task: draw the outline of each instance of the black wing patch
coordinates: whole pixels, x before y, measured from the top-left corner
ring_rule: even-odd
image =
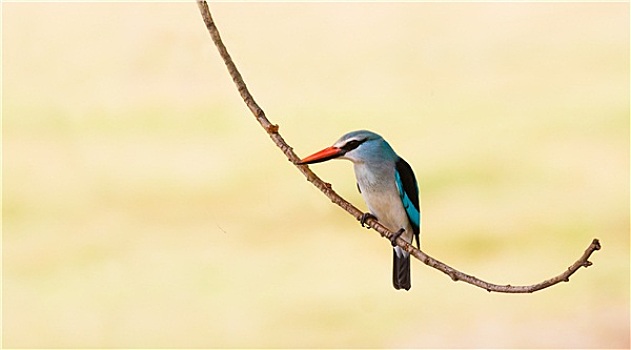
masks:
[[[402,191],[401,195],[410,222],[413,228],[417,242],[417,246],[420,250],[420,222],[419,193],[418,187],[415,176],[411,167],[405,160],[399,157],[395,165],[396,167],[397,180],[401,185],[400,191]],[[410,201],[414,208],[407,207]]]

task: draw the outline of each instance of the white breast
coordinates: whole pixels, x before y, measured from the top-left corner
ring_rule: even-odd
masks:
[[[402,228],[406,229],[403,235],[406,241],[411,242],[413,235],[413,229],[410,224],[405,210],[402,204],[398,190],[395,183],[394,173],[394,169],[390,172],[385,169],[370,169],[373,171],[367,171],[361,167],[356,166],[355,170],[357,181],[361,190],[362,196],[370,212],[377,217],[380,222],[393,232],[395,232]]]

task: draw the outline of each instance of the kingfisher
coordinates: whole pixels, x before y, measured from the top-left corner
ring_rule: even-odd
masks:
[[[396,233],[390,237],[393,248],[393,274],[392,279],[394,288],[407,290],[411,289],[410,262],[410,254],[395,243],[397,238],[401,237],[410,244],[416,239],[416,245],[420,249],[421,216],[418,185],[411,166],[402,158],[398,156],[388,142],[379,135],[373,132],[365,130],[359,130],[347,133],[337,140],[333,145],[300,160],[297,164],[302,165],[319,163],[333,159],[347,159],[353,163],[357,186],[370,212],[363,214],[360,220],[362,227],[367,219],[371,217],[376,219],[386,227]]]

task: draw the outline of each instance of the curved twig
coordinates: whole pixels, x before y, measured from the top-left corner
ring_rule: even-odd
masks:
[[[254,100],[221,39],[220,35],[211,15],[206,0],[196,0],[208,31],[222,58],[242,98],[257,120],[266,131],[272,140],[307,179],[311,183],[321,191],[333,202],[353,216],[359,221],[363,213],[350,203],[337,194],[332,188],[330,184],[323,181],[305,165],[295,165],[300,158],[293,152],[293,148],[286,143],[278,131],[279,127],[268,120],[264,112]],[[481,280],[473,276],[459,271],[431,257],[398,237],[396,243],[420,261],[427,265],[445,273],[455,281],[462,281],[484,289],[490,292],[517,293],[531,293],[551,286],[561,282],[568,282],[570,276],[576,272],[580,267],[587,267],[592,264],[588,259],[594,251],[599,250],[601,247],[598,239],[594,239],[580,258],[565,271],[557,276],[537,284],[524,286],[498,285]],[[393,233],[373,218],[368,218],[365,223],[381,234],[382,237],[390,237]]]

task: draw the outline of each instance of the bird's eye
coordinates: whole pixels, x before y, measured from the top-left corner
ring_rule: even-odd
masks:
[[[367,140],[365,139],[362,140],[352,140],[348,141],[345,145],[344,144],[341,148],[347,152],[352,150],[356,148],[364,142]]]
[[[359,145],[359,141],[355,140],[353,140],[349,142],[345,145],[345,148],[353,149],[357,147]]]
[[[343,146],[342,145],[342,149],[348,152],[358,147],[360,143],[358,140],[352,140],[348,142]]]

